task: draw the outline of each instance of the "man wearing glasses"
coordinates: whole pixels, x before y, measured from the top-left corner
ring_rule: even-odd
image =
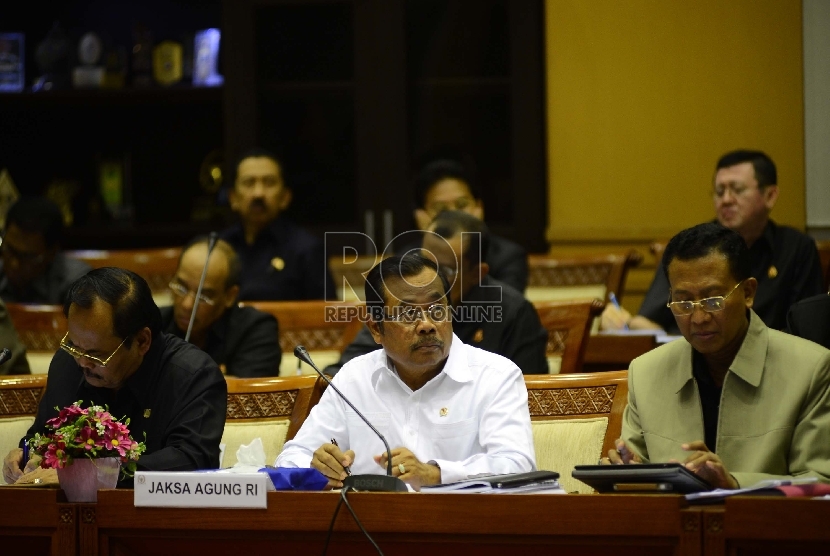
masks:
[[[0,242],[0,298],[6,302],[52,304],[62,304],[67,291],[73,282],[91,269],[86,263],[66,256],[60,252],[60,241],[64,232],[63,216],[58,206],[44,198],[24,198],[18,200],[8,211],[4,234]]]
[[[334,379],[336,386],[386,437],[392,452],[387,454],[382,443],[330,387],[316,405],[294,439],[286,444],[276,466],[316,468],[329,478],[329,487],[341,487],[348,471],[357,474],[383,474],[390,457],[393,474],[417,490],[422,486],[456,481],[481,473],[499,474],[530,471],[536,467],[525,384],[520,369],[508,359],[465,344],[454,334],[448,303],[449,285],[434,262],[415,253],[384,259],[368,273],[365,288],[368,326],[375,341],[384,348],[348,361]]]
[[[830,482],[830,350],[808,341],[768,328],[753,310],[757,281],[750,274],[751,263],[748,250],[740,235],[716,223],[707,223],[682,231],[669,242],[662,259],[671,291],[668,305],[685,340],[668,343],[634,360],[629,367],[629,400],[623,416],[622,437],[608,455],[610,463],[683,462],[687,468],[720,488],[746,487],[765,479],[795,477],[813,477]]]
[[[717,220],[722,225],[738,233],[748,246],[751,265],[750,275],[757,280],[758,286],[753,308],[768,327],[785,330],[787,313],[791,305],[802,299],[822,293],[822,274],[815,240],[792,228],[775,224],[768,216],[778,200],[777,170],[774,163],[764,152],[739,150],[724,154],[717,163],[712,193]],[[637,315],[633,317],[627,312],[609,304],[603,312],[602,328],[606,330],[620,329],[627,325],[632,329],[661,329],[671,334],[680,334],[670,311],[664,306],[670,287],[660,266]]]
[[[129,428],[134,439],[146,441],[147,450],[138,461],[138,469],[181,471],[216,468],[219,463],[219,443],[224,428],[227,398],[226,382],[214,361],[201,350],[161,331],[161,318],[147,283],[139,276],[127,270],[106,267],[91,271],[76,282],[69,291],[64,306],[68,329],[50,366],[46,390],[40,401],[36,419],[24,438],[45,432],[45,422],[56,416],[59,410],[81,399],[84,405],[107,405],[113,416],[129,418]],[[38,457],[24,463],[22,446],[11,451],[4,461],[3,473],[7,483],[20,479],[23,471],[41,473],[46,482],[57,481],[55,470],[37,470]]]
[[[273,316],[250,307],[238,307],[240,263],[234,250],[226,241],[218,240],[213,249],[194,318],[189,341],[210,355],[227,374],[239,377],[265,377],[278,375],[281,355],[278,339],[278,323]],[[173,305],[161,308],[163,331],[182,338],[186,336],[196,300],[196,293],[207,258],[208,238],[200,236],[184,247],[174,278],[169,286],[173,296]]]

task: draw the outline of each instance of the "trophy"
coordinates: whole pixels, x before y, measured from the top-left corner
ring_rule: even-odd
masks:
[[[217,86],[222,85],[224,78],[217,72],[220,40],[221,33],[218,29],[213,28],[197,32],[194,39],[193,86]]]
[[[182,63],[183,58],[182,49],[182,45],[176,42],[167,40],[160,43],[153,49],[153,77],[157,83],[163,86],[169,86],[181,81],[183,72]]]
[[[35,58],[41,74],[34,82],[32,88],[34,92],[66,88],[69,82],[68,69],[68,53],[69,45],[64,32],[59,23],[55,22],[46,37],[35,49]]]
[[[73,69],[72,76],[72,83],[75,88],[101,87],[104,76],[104,67],[97,65],[101,58],[103,51],[103,46],[100,37],[94,33],[88,32],[81,37],[78,47],[78,59],[82,65]]]
[[[21,33],[0,33],[0,92],[21,92],[24,87],[24,35]]]

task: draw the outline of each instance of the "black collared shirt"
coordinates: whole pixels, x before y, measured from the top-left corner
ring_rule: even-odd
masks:
[[[535,308],[515,289],[486,275],[481,281],[481,285],[473,287],[464,297],[461,304],[463,309],[454,309],[452,327],[454,332],[464,343],[506,357],[515,363],[524,374],[548,374],[546,351],[548,334],[546,329],[542,326]],[[334,375],[347,361],[381,348],[374,341],[368,329],[364,326],[355,339],[344,351],[339,362],[326,368],[325,373]]]
[[[235,304],[209,329],[203,350],[219,365],[226,365],[226,374],[245,378],[278,376],[282,353],[278,340],[278,323],[275,317],[251,307],[239,307]],[[185,332],[178,328],[175,321],[173,307],[161,307],[163,330],[180,338],[185,337]]]
[[[768,327],[780,330],[786,329],[786,316],[791,305],[802,299],[822,293],[823,289],[821,266],[814,240],[790,227],[779,226],[769,221],[762,236],[749,248],[752,264],[752,276],[757,279],[758,285],[753,309]],[[640,309],[639,314],[657,323],[669,334],[680,334],[673,315],[666,305],[669,299],[670,287],[661,262]]]
[[[107,405],[114,418],[130,418],[129,430],[134,440],[146,442],[147,449],[138,462],[138,469],[158,471],[182,471],[217,468],[219,464],[219,444],[224,429],[227,399],[226,382],[215,362],[206,354],[192,345],[162,332],[155,337],[139,368],[118,391],[90,386],[85,380],[80,367],[72,356],[61,350],[56,352],[49,369],[46,390],[40,402],[36,419],[26,436],[31,438],[36,432],[45,433],[45,422],[58,414],[56,407],[64,408],[81,399],[85,408],[91,405]],[[131,480],[118,483],[129,487]]]
[[[331,292],[330,299],[336,299],[334,284],[328,270],[323,243],[309,233],[280,216],[261,231],[252,245],[246,244],[243,226],[237,225],[223,232],[221,237],[232,245],[238,254],[241,267],[239,300],[301,300],[326,299],[326,292]]]
[[[704,440],[709,450],[716,453],[717,433],[722,386],[717,385],[708,370],[704,357],[693,348],[692,353],[692,370],[700,397],[704,428]]]

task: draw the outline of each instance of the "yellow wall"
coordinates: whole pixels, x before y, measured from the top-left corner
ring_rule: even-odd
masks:
[[[546,0],[547,109],[550,199],[548,239],[555,245],[580,240],[599,245],[607,241],[667,238],[683,228],[714,217],[710,194],[714,163],[722,153],[735,148],[759,148],[770,154],[777,163],[781,196],[772,216],[776,221],[804,228],[805,218],[801,0]]]

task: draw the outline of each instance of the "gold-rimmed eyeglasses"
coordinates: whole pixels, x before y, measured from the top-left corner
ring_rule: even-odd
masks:
[[[169,283],[168,286],[174,296],[183,298],[191,294],[195,296],[196,292],[187,288],[187,287],[179,282],[174,280]],[[216,300],[203,293],[199,295],[199,302],[211,306],[215,304]]]
[[[112,353],[110,356],[103,360],[97,357],[88,354],[68,344],[66,340],[68,336],[68,331],[60,342],[60,348],[68,353],[77,359],[82,358],[86,359],[91,362],[100,367],[106,367],[109,362],[124,344],[127,338],[125,337],[116,349]]]
[[[708,313],[718,312],[724,309],[726,300],[743,282],[743,280],[736,284],[730,292],[725,296],[717,296],[703,299],[699,301],[684,301],[668,302],[667,305],[671,310],[674,315],[681,316],[686,316],[693,313],[695,306],[700,306],[702,310]]]
[[[428,317],[432,322],[443,322],[449,318],[449,309],[447,305],[439,304],[434,304],[424,309],[415,306],[397,307],[387,315],[386,320],[408,324],[413,324]]]

